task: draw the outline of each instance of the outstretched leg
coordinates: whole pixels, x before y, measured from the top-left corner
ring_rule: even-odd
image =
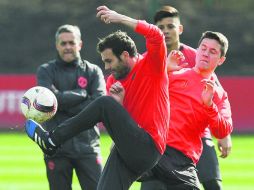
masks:
[[[138,126],[138,124],[132,119],[127,111],[117,102],[111,97],[106,96],[102,96],[91,103],[82,111],[77,115],[67,120],[61,124],[54,130],[47,135],[45,135],[47,132],[41,130],[40,126],[32,128],[37,128],[33,131],[40,131],[35,135],[42,139],[44,146],[40,146],[40,144],[32,138],[41,148],[46,154],[45,150],[47,150],[50,144],[49,139],[57,146],[76,135],[83,131],[88,129],[92,127],[99,122],[103,122],[108,132],[115,144],[117,150],[122,159],[125,161],[126,165],[134,171],[141,174],[148,169],[152,168],[156,163],[161,156],[156,147],[151,137],[148,133]],[[32,125],[26,125],[29,132]]]
[[[137,123],[133,120],[127,111],[117,102],[111,97],[107,96],[102,96],[91,103],[79,114],[72,118],[61,124],[55,129],[51,135],[53,142],[57,144],[61,144],[65,141],[71,138],[79,133],[92,127],[99,122],[103,122],[105,127],[115,144],[115,146],[121,157],[130,168],[138,173],[143,172],[154,165],[157,161],[160,155],[150,135],[143,129],[139,127]],[[149,155],[148,157],[145,155]]]

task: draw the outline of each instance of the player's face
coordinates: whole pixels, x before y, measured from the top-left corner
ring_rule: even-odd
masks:
[[[120,55],[120,59],[114,55],[111,49],[105,49],[101,54],[102,61],[104,62],[105,66],[105,70],[109,70],[112,75],[114,76],[114,78],[118,80],[121,79],[125,78],[130,71],[130,66],[128,62],[128,60],[123,54],[125,53],[122,53],[121,57]]]
[[[82,41],[76,38],[74,34],[69,32],[63,32],[65,33],[61,33],[58,37],[58,39],[56,43],[56,48],[61,59],[68,63],[73,61],[77,59],[79,57],[79,53],[81,49],[82,45]]]
[[[196,57],[196,63],[195,68],[199,70],[201,72],[209,73],[213,72],[216,68],[216,67],[220,65],[225,61],[225,57],[223,55],[221,58],[221,46],[216,40],[212,39],[204,38],[200,44],[197,50]]]
[[[177,44],[179,43],[179,37],[183,31],[183,27],[180,23],[179,19],[178,18],[166,17],[156,23],[159,29],[160,28],[163,33],[165,37],[165,41],[168,49],[172,49],[170,48],[173,47]]]

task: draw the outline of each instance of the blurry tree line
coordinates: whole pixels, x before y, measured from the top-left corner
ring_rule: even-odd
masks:
[[[254,1],[252,0],[151,0],[58,0],[0,0],[0,59],[0,74],[17,73],[34,73],[39,65],[51,59],[55,58],[56,54],[55,47],[55,32],[58,27],[63,24],[71,24],[78,25],[81,29],[84,46],[82,52],[82,57],[90,61],[103,67],[100,56],[96,51],[96,45],[99,39],[118,29],[126,31],[136,42],[138,49],[141,53],[145,51],[145,46],[143,37],[137,35],[128,29],[109,24],[109,25],[102,24],[96,17],[96,7],[104,4],[124,14],[137,18],[153,22],[153,15],[158,8],[162,5],[171,5],[175,7],[180,11],[182,23],[184,24],[184,32],[181,37],[181,41],[195,48],[202,32],[209,30],[218,31],[224,33],[228,38],[230,43],[226,63],[216,72],[220,75],[254,75],[254,62],[252,54],[254,47]]]

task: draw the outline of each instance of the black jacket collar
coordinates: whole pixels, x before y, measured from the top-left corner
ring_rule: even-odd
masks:
[[[67,67],[75,67],[81,64],[82,60],[79,58],[71,62],[66,62],[60,58],[60,57],[58,54],[56,61],[56,63],[62,66]]]

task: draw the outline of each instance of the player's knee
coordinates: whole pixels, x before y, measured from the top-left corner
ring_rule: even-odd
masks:
[[[222,185],[220,180],[212,179],[214,180],[210,180],[202,183],[203,186],[205,190],[222,190]]]

